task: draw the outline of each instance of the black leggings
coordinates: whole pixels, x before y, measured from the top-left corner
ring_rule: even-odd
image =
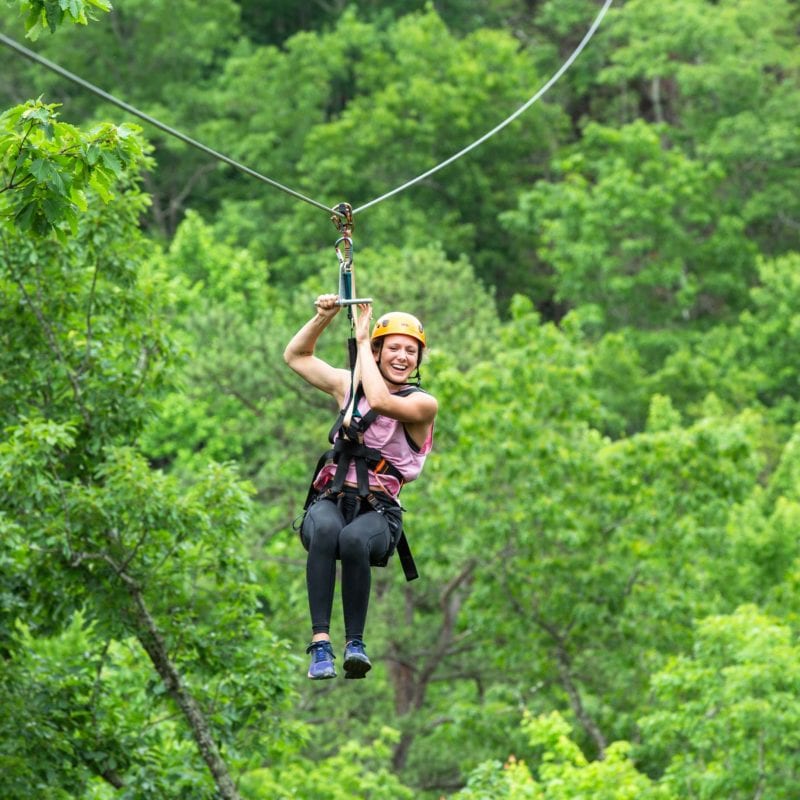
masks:
[[[399,535],[402,524],[402,513],[399,507],[387,504],[382,513],[377,513],[366,501],[358,508],[356,492],[346,490],[340,505],[331,498],[319,499],[309,507],[301,528],[301,541],[308,552],[307,567],[307,588],[313,633],[328,633],[336,578],[336,559],[342,561],[342,601],[346,640],[363,639],[371,586],[371,565],[385,565]]]

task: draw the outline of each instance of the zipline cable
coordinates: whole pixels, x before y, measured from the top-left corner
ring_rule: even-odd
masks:
[[[567,70],[580,54],[595,33],[613,0],[605,0],[604,4],[583,39],[555,74],[540,88],[538,92],[508,117],[488,132],[455,154],[423,173],[381,196],[353,210],[354,215],[406,189],[432,175],[485,142],[517,118],[546,93]]]
[[[244,173],[309,204],[330,213],[339,214],[336,207],[331,208],[288,187],[220,153],[128,104],[53,62],[26,48],[0,32],[0,43],[4,44],[23,56],[45,67],[172,136]],[[597,30],[613,0],[606,0],[580,43],[553,76],[528,100],[508,117],[485,134],[442,162],[405,183],[361,206],[352,210],[352,216],[391,197],[429,177],[481,145],[511,123],[542,97],[563,75],[582,52]]]
[[[333,209],[294,190],[216,151],[115,97],[53,62],[28,49],[0,32],[0,42],[27,58],[51,70],[86,89],[94,94],[186,143],[250,176],[262,181],[294,197],[330,213]]]

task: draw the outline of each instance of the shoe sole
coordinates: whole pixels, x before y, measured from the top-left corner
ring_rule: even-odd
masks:
[[[313,675],[309,672],[307,675],[308,678],[312,680],[324,680],[331,679],[336,677],[336,673],[334,670],[333,672],[316,675]]]
[[[349,657],[343,664],[345,672],[344,679],[360,679],[365,678],[366,674],[371,668],[371,663],[367,660],[354,657]]]

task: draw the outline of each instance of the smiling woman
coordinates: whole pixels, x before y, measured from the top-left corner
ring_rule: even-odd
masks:
[[[306,651],[312,655],[307,677],[316,680],[336,677],[329,630],[338,558],[342,564],[342,601],[345,629],[344,678],[363,678],[372,667],[363,641],[371,584],[371,566],[385,566],[396,548],[409,580],[417,577],[402,529],[402,510],[397,498],[403,485],[419,476],[432,445],[434,421],[438,408],[435,398],[419,388],[419,367],[426,342],[424,327],[414,316],[400,311],[380,317],[370,336],[371,305],[360,304],[355,333],[361,382],[352,390],[352,372],[331,366],[314,355],[315,342],[340,309],[338,295],[320,295],[315,302],[317,313],[294,336],[283,353],[287,364],[310,384],[334,397],[342,410],[332,433],[334,447],[321,458],[309,495],[300,532],[302,544],[308,552],[307,585],[313,638]]]
[[[379,319],[372,332],[372,347],[378,354],[378,362],[379,370],[385,379],[394,384],[405,384],[407,380],[398,381],[389,378],[383,370],[381,354],[384,350],[395,358],[387,359],[391,368],[405,372],[409,359],[416,368],[416,375],[411,377],[419,384],[419,367],[422,357],[422,352],[426,344],[426,339],[423,326],[417,318],[404,312],[392,312]],[[395,376],[409,379],[408,374]]]

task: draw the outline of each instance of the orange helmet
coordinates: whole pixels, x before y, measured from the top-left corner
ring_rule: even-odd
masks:
[[[422,347],[426,347],[426,337],[422,323],[411,314],[403,312],[391,312],[380,316],[373,329],[371,338],[373,342],[385,336],[393,334],[402,334],[410,336],[419,341]]]

